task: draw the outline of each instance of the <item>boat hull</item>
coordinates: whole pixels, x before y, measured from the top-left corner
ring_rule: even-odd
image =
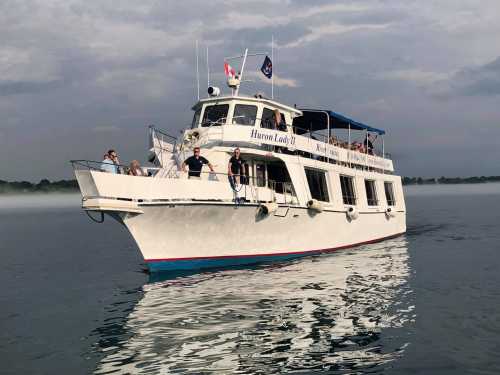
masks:
[[[253,264],[263,262],[286,260],[355,246],[379,241],[399,235],[406,231],[405,211],[397,212],[391,217],[381,210],[361,212],[356,220],[349,219],[345,211],[325,211],[318,213],[299,207],[280,207],[276,212],[263,216],[256,205],[246,204],[242,205],[211,203],[195,203],[187,204],[173,204],[141,205],[142,214],[129,213],[118,215],[130,231],[140,250],[146,263],[151,271],[183,270]]]

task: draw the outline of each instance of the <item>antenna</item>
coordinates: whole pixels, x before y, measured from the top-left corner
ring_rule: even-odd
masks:
[[[274,37],[272,34],[271,51],[271,59],[272,69],[274,70],[274,65],[275,65],[274,60]],[[272,70],[271,81],[271,86],[272,84],[271,91],[271,98],[274,99],[274,71],[273,71]]]
[[[207,44],[206,51],[206,60],[207,78],[207,87],[210,87],[210,76],[209,63],[209,59],[208,55],[209,49]]]
[[[196,68],[197,86],[197,99],[199,102],[200,98],[200,89],[199,70],[199,61],[198,44],[198,40],[196,40]]]

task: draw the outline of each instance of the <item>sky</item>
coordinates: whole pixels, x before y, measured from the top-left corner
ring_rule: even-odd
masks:
[[[227,92],[223,80],[223,57],[241,54],[246,47],[252,52],[270,52],[272,35],[274,39],[275,98],[286,104],[330,109],[386,131],[385,149],[392,154],[398,175],[427,177],[485,175],[500,175],[500,2],[496,0],[338,0],[199,1],[101,0],[1,0],[0,8],[0,179],[37,181],[46,177],[50,179],[73,178],[69,159],[101,160],[106,149],[115,148],[123,161],[135,159],[145,160],[147,152],[147,126],[153,124],[176,135],[190,123],[196,96],[196,71],[195,42],[199,42],[201,91],[204,97],[207,88],[206,47],[209,51],[208,62],[211,82]],[[248,94],[258,92],[270,93],[269,83],[259,72],[261,57],[248,60],[248,82],[242,90]]]

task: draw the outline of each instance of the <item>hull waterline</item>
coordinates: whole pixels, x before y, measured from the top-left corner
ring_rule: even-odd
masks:
[[[404,233],[394,235],[370,241],[334,248],[319,250],[313,250],[297,252],[259,255],[225,256],[206,258],[190,258],[168,259],[155,259],[147,260],[146,263],[150,272],[181,271],[214,268],[219,268],[239,266],[252,265],[258,264],[293,260],[294,259],[326,253],[331,253],[336,251],[379,242],[402,236]]]

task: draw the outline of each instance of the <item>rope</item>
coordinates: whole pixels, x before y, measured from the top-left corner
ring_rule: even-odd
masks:
[[[236,189],[235,180],[234,176],[228,176],[229,182],[234,195],[234,199],[236,206],[242,205],[241,204],[241,200],[238,196],[238,194],[243,188],[245,185],[245,198],[242,199],[245,200],[246,198],[246,185],[241,183],[239,189]]]
[[[93,221],[97,223],[103,223],[104,221],[104,213],[101,211],[100,210],[101,218],[102,219],[98,220],[91,216],[89,211],[87,210],[85,210],[85,212],[89,218]]]

